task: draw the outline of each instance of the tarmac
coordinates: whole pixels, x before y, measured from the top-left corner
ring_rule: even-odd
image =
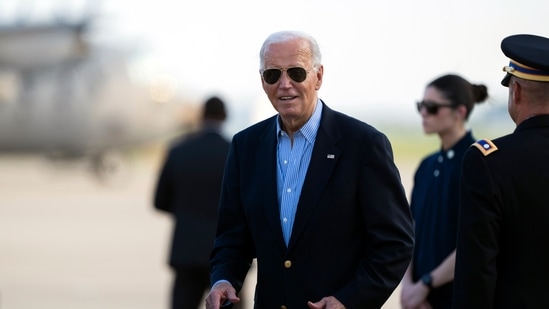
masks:
[[[90,173],[86,163],[61,164],[53,165],[39,156],[0,156],[0,309],[159,309],[168,308],[169,294],[172,277],[166,263],[172,223],[169,217],[154,210],[152,206],[152,198],[161,156],[139,154],[132,157],[125,177],[114,183],[106,184],[98,182]],[[255,268],[251,269],[245,288],[246,309],[252,309],[252,302]],[[382,309],[398,309],[398,288]]]

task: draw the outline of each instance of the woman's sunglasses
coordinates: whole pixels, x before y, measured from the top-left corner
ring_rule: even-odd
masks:
[[[294,67],[286,69],[268,69],[263,71],[262,75],[264,81],[268,84],[275,84],[279,80],[281,76],[283,71],[286,71],[290,79],[296,82],[301,83],[306,79],[308,71],[303,68],[299,67]]]
[[[446,107],[452,108],[456,107],[452,104],[441,104],[433,102],[427,101],[419,101],[421,102],[416,102],[418,112],[420,112],[423,107],[426,109],[427,113],[431,115],[435,115],[439,112],[439,108]]]

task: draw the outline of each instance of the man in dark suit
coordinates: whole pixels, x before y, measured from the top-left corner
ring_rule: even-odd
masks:
[[[331,109],[316,96],[324,78],[320,52],[315,39],[305,33],[285,31],[269,35],[260,52],[260,72],[263,88],[278,114],[236,134],[231,145],[223,181],[218,229],[211,260],[211,279],[213,286],[206,300],[207,309],[216,309],[239,300],[238,295],[253,258],[257,259],[257,280],[254,309],[288,308],[292,309],[313,308],[339,309],[344,308],[380,308],[398,285],[410,261],[413,248],[413,222],[399,173],[394,163],[391,146],[386,136],[367,124]]]
[[[206,101],[203,107],[203,116],[200,130],[176,142],[169,151],[158,180],[154,200],[154,206],[159,210],[170,213],[175,220],[169,263],[174,272],[175,278],[172,291],[171,308],[176,309],[189,309],[198,308],[205,292],[209,287],[209,257],[215,237],[215,233],[222,176],[230,143],[220,132],[221,126],[226,117],[226,109],[223,101],[217,97],[212,97]]]
[[[508,111],[516,126],[514,133],[492,140],[482,140],[476,143],[466,152],[463,163],[455,275],[453,309],[549,308],[549,298],[547,294],[549,275],[549,121],[549,38],[522,34],[507,37],[500,43],[504,54],[510,58],[510,64],[503,68],[507,73],[501,84],[509,88]]]

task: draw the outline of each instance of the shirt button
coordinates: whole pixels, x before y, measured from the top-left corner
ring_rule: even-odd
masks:
[[[288,164],[288,161],[286,160],[283,161],[284,164]]]
[[[288,188],[287,191],[289,193],[292,191],[291,188]]]
[[[443,157],[442,156],[438,156],[437,160],[438,160],[439,163],[443,161]]]
[[[439,170],[435,170],[434,172],[434,176],[437,177],[439,176],[440,172]]]
[[[284,263],[285,268],[290,268],[292,266],[292,262],[290,260],[286,260]]]

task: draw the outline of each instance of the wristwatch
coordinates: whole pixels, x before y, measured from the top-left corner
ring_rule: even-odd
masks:
[[[425,273],[421,278],[422,283],[430,289],[434,288],[433,287],[433,282],[432,277],[430,273]]]

